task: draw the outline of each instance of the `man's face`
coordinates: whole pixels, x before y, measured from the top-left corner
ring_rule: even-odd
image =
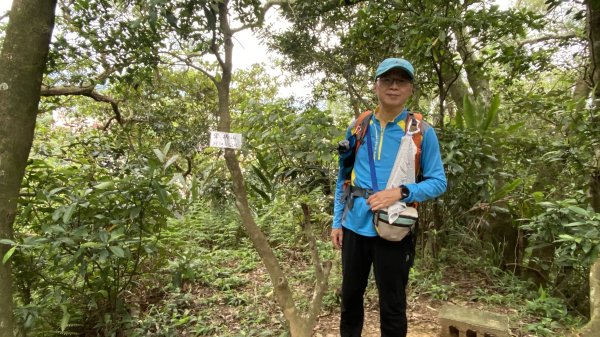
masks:
[[[403,107],[407,100],[412,95],[413,85],[407,74],[403,70],[397,69],[392,69],[379,77],[376,81],[374,88],[376,94],[382,107],[389,108],[394,108]]]

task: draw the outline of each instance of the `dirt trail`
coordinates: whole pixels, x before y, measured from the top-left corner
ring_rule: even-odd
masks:
[[[438,337],[440,329],[437,319],[437,309],[425,304],[418,304],[414,302],[408,302],[408,337]],[[320,317],[318,324],[315,330],[314,337],[335,337],[339,336],[339,311]],[[376,308],[366,308],[365,317],[365,323],[362,335],[364,337],[380,337],[379,326],[379,314]]]

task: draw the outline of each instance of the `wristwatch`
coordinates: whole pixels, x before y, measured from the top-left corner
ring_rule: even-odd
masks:
[[[401,194],[401,199],[399,200],[404,200],[402,199],[408,198],[410,192],[406,186],[402,185],[400,186],[399,186]]]

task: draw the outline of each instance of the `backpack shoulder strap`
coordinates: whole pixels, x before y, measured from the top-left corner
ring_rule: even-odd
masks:
[[[421,151],[423,136],[423,118],[422,114],[410,112],[407,117],[406,126],[406,131],[412,133],[413,141],[417,148],[417,152],[415,156],[415,176],[419,177],[420,173],[420,165]]]
[[[369,126],[372,114],[371,110],[367,110],[360,114],[359,117],[355,120],[353,133],[356,137],[355,152],[359,150],[358,149],[362,144],[365,134]]]

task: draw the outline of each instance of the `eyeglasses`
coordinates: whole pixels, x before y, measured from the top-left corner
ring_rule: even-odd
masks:
[[[409,79],[403,78],[379,77],[378,80],[379,81],[381,85],[388,87],[392,86],[395,82],[398,86],[406,86],[412,83]]]

